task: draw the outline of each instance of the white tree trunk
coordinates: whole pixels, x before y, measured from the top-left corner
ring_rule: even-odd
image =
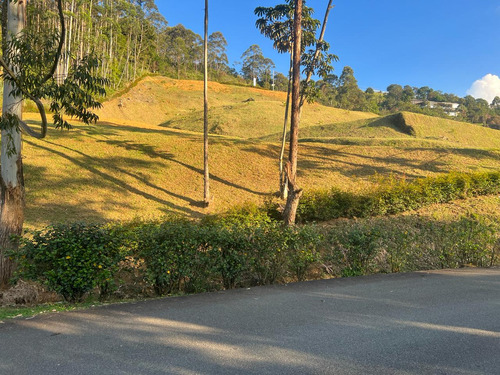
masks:
[[[22,232],[24,217],[24,187],[22,161],[22,138],[18,127],[8,127],[1,131],[1,153],[0,180],[1,188],[0,211],[0,287],[5,286],[12,274],[13,264],[5,255],[5,251],[17,248],[17,242],[11,239],[12,235],[19,236]],[[22,32],[26,21],[26,0],[19,0],[15,2],[7,1],[7,36],[7,41]],[[4,79],[3,110],[3,115],[14,115],[21,119],[22,113],[22,97],[10,95],[14,85]],[[18,71],[17,67],[11,67],[14,72]]]

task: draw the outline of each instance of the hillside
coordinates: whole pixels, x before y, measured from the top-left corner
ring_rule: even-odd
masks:
[[[123,95],[106,102],[100,114],[102,120],[95,126],[86,126],[76,122],[72,131],[50,130],[47,139],[40,141],[27,138],[24,149],[27,195],[27,226],[33,228],[52,222],[71,220],[101,221],[106,220],[128,220],[138,217],[154,217],[174,213],[195,217],[211,212],[225,211],[228,207],[249,201],[261,204],[270,193],[277,191],[277,161],[280,145],[271,138],[276,129],[265,118],[265,111],[254,111],[254,124],[247,117],[231,123],[230,113],[221,109],[227,102],[239,103],[251,96],[256,100],[242,105],[254,106],[282,105],[283,94],[243,87],[212,85],[212,108],[217,109],[221,120],[233,126],[232,135],[212,135],[210,141],[210,164],[214,202],[208,211],[201,207],[203,184],[202,133],[169,127],[164,124],[178,117],[185,120],[175,123],[188,127],[188,113],[198,111],[195,107],[201,91],[202,84],[165,79],[165,91],[158,88],[156,82],[163,78],[148,78]],[[456,170],[500,170],[500,132],[468,124],[443,123],[438,119],[404,113],[405,124],[414,129],[398,127],[393,118],[366,118],[369,114],[350,112],[313,105],[304,108],[303,119],[308,124],[301,129],[301,137],[307,137],[300,147],[299,164],[299,184],[306,189],[333,187],[357,190],[376,185],[379,177],[390,175],[413,178]],[[267,140],[253,138],[252,123]],[[279,132],[281,112],[272,115]],[[336,144],[331,140],[343,138],[345,144]],[[246,122],[250,128],[240,129]],[[163,107],[161,97],[167,101]]]
[[[152,76],[140,81],[121,96],[113,98],[105,103],[103,108],[98,113],[102,118],[110,121],[144,123],[164,127],[199,132],[203,130],[203,81],[186,81]],[[210,133],[245,138],[259,138],[282,130],[286,98],[286,93],[272,91],[256,88],[226,85],[210,81],[209,85],[210,117]],[[315,104],[307,104],[303,110],[302,123],[304,127],[335,122],[343,122],[378,117],[374,114],[342,110]]]

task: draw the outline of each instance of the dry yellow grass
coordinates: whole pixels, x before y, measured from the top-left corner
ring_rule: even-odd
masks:
[[[158,125],[164,127],[201,132],[203,128],[203,81],[180,81],[163,77],[147,77],[122,96],[105,102],[103,107],[98,113],[101,118],[118,123],[132,121],[137,124],[141,123]],[[281,132],[286,98],[286,93],[247,87],[224,85],[214,82],[209,82],[210,116],[210,128],[212,133],[245,138],[258,138],[274,133]],[[369,113],[348,111],[323,106],[316,104],[308,104],[304,107],[301,125],[304,127],[378,117]],[[250,97],[254,101],[247,101]]]
[[[98,125],[89,127],[75,122],[75,129],[68,131],[50,130],[46,140],[39,141],[27,138],[24,147],[27,196],[27,226],[33,228],[60,221],[79,221],[128,220],[138,217],[158,217],[172,212],[196,218],[208,212],[218,212],[248,201],[261,203],[267,195],[276,191],[278,185],[277,160],[280,144],[235,136],[211,136],[210,143],[211,190],[215,200],[209,210],[201,208],[203,185],[202,133],[162,126],[164,120],[152,113],[161,107],[160,97],[170,98],[165,112],[173,113],[174,107],[179,112],[191,110],[182,105],[183,98],[199,95],[200,84],[195,82],[181,82],[165,79],[166,92],[158,94],[152,107],[144,101],[147,85],[163,78],[147,79],[135,98],[134,88],[125,95],[130,98],[128,106],[118,107],[119,97],[107,103],[101,112],[102,120]],[[500,156],[498,149],[468,148],[463,144],[428,147],[395,144],[390,146],[339,145],[315,142],[300,144],[299,167],[299,184],[306,189],[324,188],[334,186],[344,189],[363,189],[375,185],[379,177],[391,174],[410,178],[443,173],[453,170],[499,170]],[[258,98],[278,96],[283,94],[259,90],[213,84],[213,103],[236,101],[252,95],[258,108]],[[304,119],[317,117],[326,122],[325,114],[332,109],[315,105],[304,108]],[[329,124],[342,123],[360,121],[359,114],[333,111],[338,117],[330,118]],[[170,91],[174,86],[178,93]]]

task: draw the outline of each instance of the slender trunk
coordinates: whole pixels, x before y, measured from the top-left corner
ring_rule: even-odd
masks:
[[[207,208],[210,202],[209,179],[209,171],[208,128],[208,0],[205,0],[205,11],[204,34],[204,203]]]
[[[291,117],[290,138],[289,159],[287,163],[287,169],[289,193],[283,215],[284,221],[286,225],[291,225],[295,224],[296,213],[299,201],[303,190],[299,188],[296,182],[297,163],[298,151],[298,137],[300,118],[300,71],[302,28],[301,30],[302,16],[302,10],[303,0],[295,0],[294,29],[293,63],[292,100],[291,106],[292,108]]]
[[[309,69],[306,76],[306,80],[304,82],[304,86],[307,86],[310,81],[313,74],[313,70],[312,67],[314,67],[321,51],[320,46],[323,41],[327,23],[330,11],[334,6],[331,5],[333,0],[329,0],[326,11],[319,38],[316,47],[315,53],[311,65],[311,69]],[[306,99],[303,91],[300,98],[300,110],[301,110],[305,100]]]
[[[113,69],[113,9],[112,7],[113,3],[111,0],[110,5],[110,15],[111,13],[110,20],[111,18],[110,27],[110,38],[109,51],[109,55],[108,66],[105,74],[105,78],[109,77],[108,76],[108,72],[111,72]]]
[[[73,24],[74,17],[73,16],[75,10],[74,8],[75,4],[75,0],[72,0],[71,7],[71,11],[69,29],[68,36],[67,40],[68,46],[66,50],[65,69],[65,74],[64,79],[67,77],[69,69],[69,65],[72,46],[72,42]]]
[[[89,20],[88,37],[88,41],[86,54],[89,55],[90,53],[91,43],[90,36],[92,33],[93,24],[92,19],[93,4],[93,0],[90,0],[89,11]]]
[[[287,93],[287,97],[285,109],[284,124],[283,123],[282,142],[280,156],[279,161],[280,195],[281,199],[287,199],[288,193],[288,186],[286,174],[284,168],[284,157],[286,142],[286,138],[288,119],[290,103],[291,89],[292,78],[293,58],[293,51],[290,55],[290,60],[289,77]]]
[[[6,286],[13,272],[14,264],[6,255],[6,251],[17,249],[18,245],[17,240],[12,236],[20,236],[23,228],[25,198],[21,150],[22,140],[21,134],[17,127],[9,127],[1,130],[1,151],[0,184],[1,189],[0,198],[0,287]],[[26,1],[20,0],[16,2],[6,1],[3,14],[8,16],[3,30],[7,32],[3,34],[9,40],[11,35],[18,35],[25,27]],[[4,79],[3,109],[3,115],[12,115],[21,118],[22,114],[22,97],[11,95],[16,87],[8,81]],[[13,66],[12,71],[16,72],[17,68]]]

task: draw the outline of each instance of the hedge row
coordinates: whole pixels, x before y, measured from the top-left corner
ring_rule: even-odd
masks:
[[[278,223],[250,216],[237,218],[199,222],[175,219],[157,223],[98,225],[79,224],[55,225],[36,232],[30,238],[24,239],[21,251],[15,254],[19,263],[18,277],[39,281],[69,301],[80,301],[87,293],[98,291],[103,298],[115,290],[138,283],[144,286],[143,292],[153,291],[158,295],[199,292],[316,278],[360,275],[377,272],[399,272],[425,269],[459,267],[466,265],[489,266],[496,262],[498,250],[498,231],[495,223],[486,218],[467,216],[453,222],[442,222],[413,217],[407,218],[382,218],[359,221],[346,220],[329,227],[308,226],[285,228]]]
[[[439,203],[446,203],[453,200],[500,193],[500,172],[457,173],[453,172],[448,174],[432,177],[417,179],[411,181],[390,179],[382,182],[376,190],[363,194],[341,191],[337,189],[305,192],[298,207],[297,220],[302,223],[317,221],[325,221],[340,218],[359,218],[394,214],[420,208],[430,204]],[[271,215],[277,215],[271,211],[276,207],[270,209]]]

